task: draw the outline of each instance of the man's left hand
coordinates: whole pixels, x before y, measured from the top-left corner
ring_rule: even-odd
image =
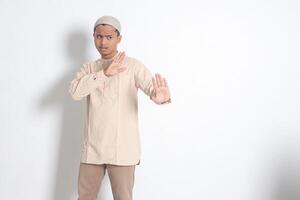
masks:
[[[161,75],[157,73],[156,72],[155,77],[156,78],[152,77],[152,81],[154,89],[152,96],[151,94],[151,99],[157,104],[162,104],[168,102],[170,102],[170,93],[166,79],[161,76]]]

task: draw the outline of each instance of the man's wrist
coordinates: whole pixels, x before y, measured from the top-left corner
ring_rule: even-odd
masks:
[[[161,103],[159,104],[164,104],[171,103],[171,98],[168,99],[168,100]]]

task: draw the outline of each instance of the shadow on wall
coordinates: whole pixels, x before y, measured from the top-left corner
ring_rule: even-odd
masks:
[[[276,183],[274,193],[274,200],[300,200],[300,150],[299,143],[297,137],[294,137],[296,138],[291,141],[290,140],[290,144],[286,144],[282,150],[281,158],[276,176]],[[297,135],[299,134],[294,134]],[[294,144],[297,143],[299,144]]]
[[[72,99],[68,91],[71,80],[76,77],[76,74],[84,62],[87,62],[87,51],[88,43],[93,41],[88,37],[86,33],[79,30],[72,30],[67,36],[65,40],[66,42],[66,55],[69,62],[67,73],[58,79],[42,98],[41,103],[41,108],[58,107],[61,112],[61,119],[59,119],[61,123],[59,131],[59,137],[57,153],[57,160],[52,160],[56,165],[56,171],[54,175],[53,191],[51,192],[54,196],[50,199],[57,200],[74,200],[74,193],[77,199],[77,185],[79,169],[81,144],[83,140],[84,130],[85,111],[86,111],[85,105],[86,101],[85,98],[80,101],[76,101]],[[61,70],[65,72],[65,69]]]

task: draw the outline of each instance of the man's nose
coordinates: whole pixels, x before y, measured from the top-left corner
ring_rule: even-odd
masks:
[[[106,40],[107,39],[103,38],[101,40],[101,45],[105,45],[106,44]]]

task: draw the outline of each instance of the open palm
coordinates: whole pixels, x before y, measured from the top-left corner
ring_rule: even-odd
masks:
[[[105,75],[108,76],[112,76],[121,72],[125,71],[126,69],[126,68],[123,64],[123,63],[125,56],[125,52],[121,52],[119,53],[114,57],[113,62],[107,67],[108,68],[104,70]]]
[[[153,76],[152,79],[153,86],[154,88],[154,92],[151,98],[154,102],[158,104],[168,101],[170,98],[170,93],[167,82],[165,78],[162,78],[160,74],[155,74],[155,79]]]

